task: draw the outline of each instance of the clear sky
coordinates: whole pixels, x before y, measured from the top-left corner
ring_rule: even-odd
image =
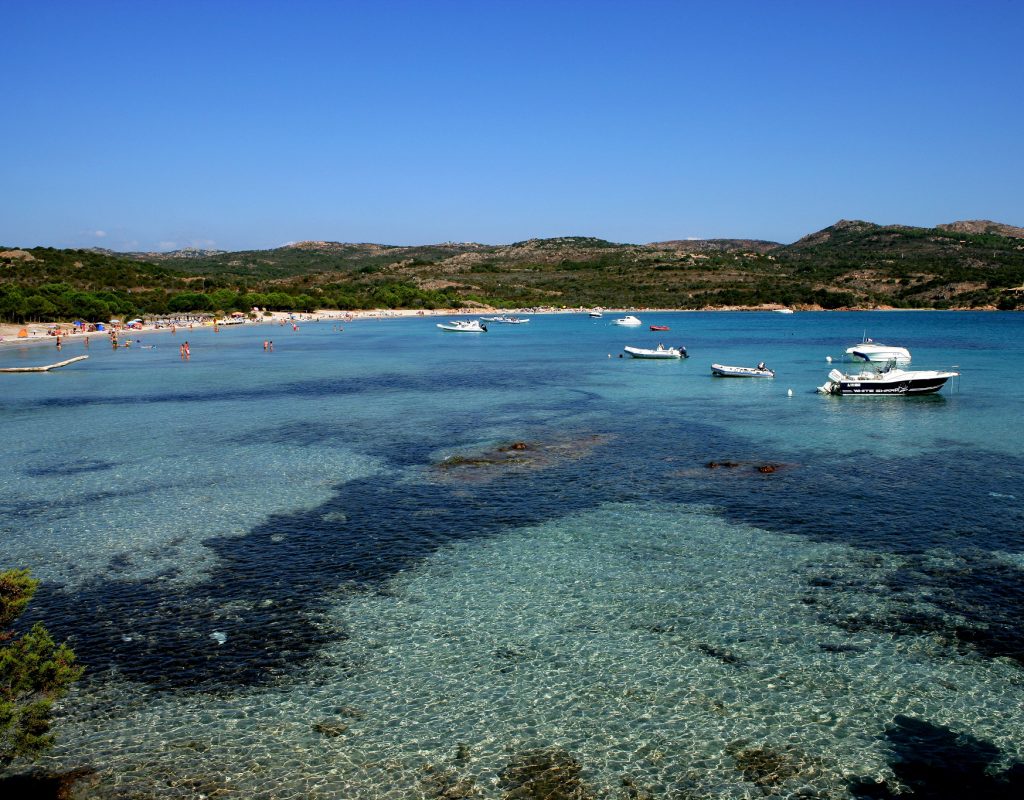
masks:
[[[181,0],[0,0],[2,123],[0,127],[0,245],[162,250],[181,247],[266,248],[305,239],[413,244],[453,240],[504,243],[535,237],[587,234],[625,243],[715,236],[790,241],[842,218],[919,225],[983,218],[1024,226],[1024,3],[1014,0],[675,2],[568,0],[361,2]]]

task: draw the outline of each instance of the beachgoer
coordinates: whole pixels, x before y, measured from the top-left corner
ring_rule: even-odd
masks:
[[[274,348],[274,344],[272,340],[270,340],[269,343],[269,351],[271,351],[272,352]]]
[[[268,349],[268,340],[264,340],[263,343],[263,347],[264,351],[267,351]]]

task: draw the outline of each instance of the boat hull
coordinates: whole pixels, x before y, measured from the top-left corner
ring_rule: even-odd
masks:
[[[438,323],[436,327],[445,332],[483,333],[487,331],[486,327],[481,325],[465,324],[450,324]]]
[[[760,369],[748,367],[740,367],[715,364],[711,364],[711,370],[713,375],[719,377],[756,378],[775,378],[775,371],[768,369]]]
[[[839,395],[868,395],[911,396],[932,394],[938,392],[951,377],[956,377],[960,373],[935,371],[890,369],[883,372],[872,373],[866,372],[856,375],[847,375],[835,370],[829,373],[828,381],[819,388],[820,393]]]
[[[659,360],[682,359],[682,353],[680,350],[673,348],[658,350],[635,348],[627,346],[623,350],[633,358]]]
[[[935,393],[941,390],[949,378],[940,378],[907,380],[883,382],[879,381],[840,381],[837,389],[831,393],[843,395],[922,395]]]

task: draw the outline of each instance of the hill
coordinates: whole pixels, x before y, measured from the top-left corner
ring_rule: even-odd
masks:
[[[567,306],[716,308],[782,305],[807,308],[1015,308],[1024,304],[1024,291],[1013,291],[1024,283],[1024,229],[988,221],[963,221],[927,228],[843,220],[788,245],[756,240],[676,240],[643,244],[617,243],[591,237],[532,239],[505,245],[451,242],[416,246],[306,241],[274,249],[232,252],[188,250],[165,253],[114,253],[99,250],[11,249],[0,252],[0,318],[18,321],[73,316],[102,317],[105,312],[121,314],[245,310],[257,306],[270,309],[401,307],[405,308]]]

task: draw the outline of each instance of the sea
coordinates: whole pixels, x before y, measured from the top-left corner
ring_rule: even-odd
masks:
[[[71,340],[58,354],[51,343],[0,349],[0,367],[43,364],[87,353],[90,359],[44,374],[0,374],[0,567],[27,567],[42,583],[20,627],[39,621],[74,648],[87,673],[54,714],[55,745],[37,764],[50,772],[88,768],[87,796],[101,798],[589,798],[596,799],[987,797],[1021,796],[1024,784],[1024,315],[1009,312],[636,312],[644,325],[630,329],[582,314],[539,315],[480,334],[442,332],[435,317],[258,324],[146,334],[128,348]],[[833,397],[814,391],[863,337],[910,348],[914,368],[960,371],[936,396]],[[762,360],[777,372],[774,379],[712,378],[710,363],[752,366]],[[623,359],[623,346],[686,346],[685,361]]]

